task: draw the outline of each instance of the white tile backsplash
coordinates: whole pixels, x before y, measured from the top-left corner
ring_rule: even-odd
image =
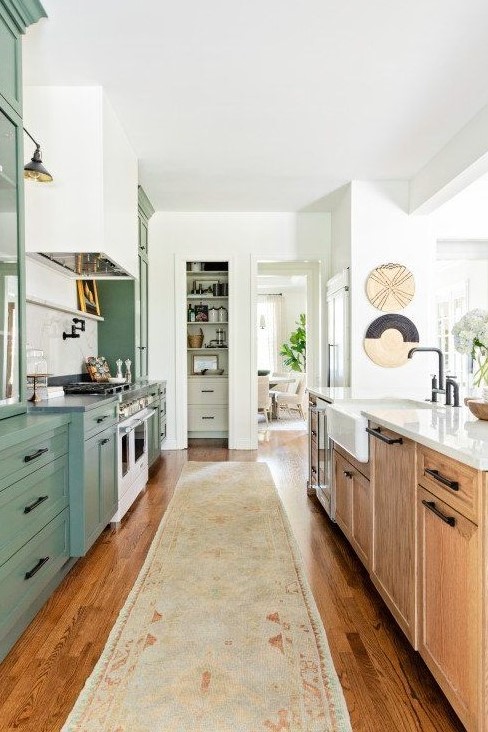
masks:
[[[85,319],[85,332],[80,334],[80,338],[63,340],[63,331],[70,332],[74,315],[56,310],[49,307],[28,302],[26,306],[26,343],[33,348],[42,349],[47,360],[49,373],[56,376],[81,373],[85,371],[84,364],[86,356],[98,355],[98,324],[95,320]]]

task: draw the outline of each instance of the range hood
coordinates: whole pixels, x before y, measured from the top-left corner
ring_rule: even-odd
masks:
[[[104,253],[91,252],[75,253],[45,252],[30,252],[27,256],[74,279],[90,279],[133,278],[130,274]]]

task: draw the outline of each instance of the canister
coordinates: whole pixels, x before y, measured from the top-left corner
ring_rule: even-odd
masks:
[[[218,309],[218,322],[227,322],[228,316],[228,312],[226,308],[222,306]]]

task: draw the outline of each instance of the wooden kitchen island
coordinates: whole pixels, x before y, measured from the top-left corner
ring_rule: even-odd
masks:
[[[488,424],[476,421],[466,408],[457,409],[433,405],[432,409],[380,409],[376,401],[370,411],[362,406],[362,414],[369,419],[369,463],[359,462],[338,444],[333,445],[331,467],[336,521],[368,572],[373,583],[411,644],[420,654],[468,732],[487,732],[488,726]]]

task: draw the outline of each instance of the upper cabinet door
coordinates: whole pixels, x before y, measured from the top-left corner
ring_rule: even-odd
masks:
[[[21,68],[21,42],[18,33],[0,5],[0,94],[20,116],[21,113],[22,101]]]
[[[21,376],[21,355],[23,351],[22,338],[23,306],[20,282],[21,263],[19,261],[19,254],[22,250],[21,246],[23,217],[21,208],[22,192],[21,127],[0,109],[0,407],[11,405],[9,409],[0,409],[0,417],[9,416],[21,402],[24,385]]]

